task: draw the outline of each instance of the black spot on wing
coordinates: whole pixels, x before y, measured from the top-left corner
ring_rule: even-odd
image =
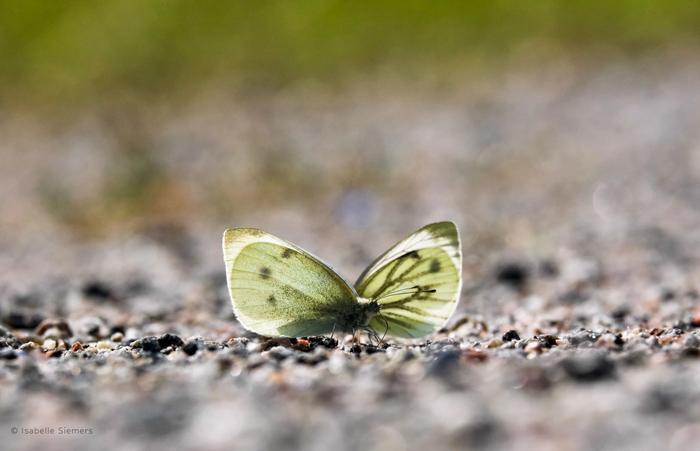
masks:
[[[269,279],[271,274],[271,272],[270,268],[266,267],[261,267],[260,270],[260,277],[265,280]]]
[[[436,259],[432,259],[429,269],[430,273],[436,273],[440,271],[441,269],[441,265],[439,260],[435,258]]]
[[[271,295],[267,298],[267,302],[272,305],[275,306],[277,304],[277,300],[274,295]]]
[[[281,255],[282,258],[287,259],[291,257],[293,252],[291,249],[287,248],[285,248]]]

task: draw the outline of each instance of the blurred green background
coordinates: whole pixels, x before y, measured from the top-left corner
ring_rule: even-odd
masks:
[[[240,92],[280,90],[303,82],[339,88],[359,77],[391,76],[410,81],[426,77],[435,82],[451,81],[466,74],[482,75],[512,63],[531,62],[576,52],[578,58],[627,58],[665,50],[670,46],[695,46],[700,35],[700,5],[690,1],[510,1],[430,2],[418,1],[280,1],[246,2],[128,0],[107,2],[69,1],[0,1],[0,91],[4,100],[78,107],[128,92],[150,99],[195,95],[205,84],[218,83]]]

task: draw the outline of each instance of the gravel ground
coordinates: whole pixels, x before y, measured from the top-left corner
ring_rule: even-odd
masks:
[[[696,256],[700,240],[698,67],[656,60],[637,67],[546,68],[443,94],[383,92],[373,85],[348,94],[307,97],[304,93],[228,106],[208,102],[152,120],[138,136],[152,145],[160,190],[126,216],[121,199],[96,197],[125,155],[119,153],[121,120],[84,121],[57,131],[18,117],[5,124],[3,149],[17,165],[2,166],[0,198],[0,442],[9,449],[222,449],[523,449],[558,450],[693,449],[700,431],[700,275]],[[301,245],[352,277],[397,238],[430,221],[455,219],[464,236],[465,284],[460,307],[445,329],[426,340],[354,345],[348,337],[283,340],[254,336],[236,322],[228,302],[219,237],[226,226],[258,226]],[[51,193],[60,192],[72,217],[46,203],[46,179]]]

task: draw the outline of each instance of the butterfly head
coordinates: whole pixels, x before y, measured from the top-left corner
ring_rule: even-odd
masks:
[[[360,297],[358,299],[361,309],[360,326],[366,326],[374,315],[380,312],[380,307],[378,301],[373,299],[368,299]]]

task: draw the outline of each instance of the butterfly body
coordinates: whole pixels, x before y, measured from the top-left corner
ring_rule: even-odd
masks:
[[[371,320],[380,310],[378,302],[358,297],[352,305],[345,309],[336,312],[336,322],[334,322],[333,330],[327,332],[332,332],[337,331],[353,333],[357,330],[367,328]]]
[[[374,334],[387,334],[400,337],[419,337],[431,333],[445,323],[456,306],[461,288],[461,255],[458,231],[453,222],[441,222],[423,227],[395,245],[376,260],[360,277],[353,287],[318,258],[296,246],[258,229],[229,229],[224,233],[223,246],[228,286],[234,310],[238,319],[244,327],[262,335],[295,337],[364,330]]]

